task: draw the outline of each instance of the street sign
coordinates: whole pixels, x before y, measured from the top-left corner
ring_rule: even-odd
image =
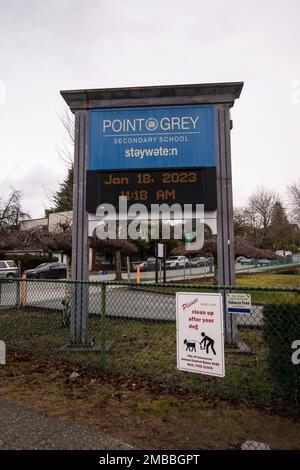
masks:
[[[177,341],[177,367],[179,370],[205,374],[221,377],[225,376],[224,344],[223,321],[223,308],[222,295],[218,293],[182,293],[178,292],[176,295],[176,319]]]
[[[250,314],[251,312],[251,295],[249,294],[237,293],[227,293],[226,299],[227,305],[227,312],[230,313]]]

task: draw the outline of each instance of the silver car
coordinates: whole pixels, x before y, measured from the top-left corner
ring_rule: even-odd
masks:
[[[173,269],[186,268],[190,266],[190,262],[189,259],[184,256],[170,256],[166,261],[166,269]]]
[[[17,277],[18,275],[18,268],[13,260],[1,260],[0,263],[0,278],[8,279],[12,279]]]
[[[196,258],[192,258],[190,259],[190,263],[192,267],[199,267],[208,265],[210,261],[210,259],[205,257],[200,257]]]

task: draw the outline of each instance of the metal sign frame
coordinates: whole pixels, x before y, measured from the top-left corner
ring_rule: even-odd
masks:
[[[95,109],[189,105],[213,105],[215,112],[215,138],[217,181],[217,242],[218,264],[218,285],[233,285],[235,276],[234,267],[234,246],[231,160],[230,132],[231,126],[230,109],[240,94],[243,87],[243,82],[231,82],[228,83],[180,85],[80,90],[61,91],[62,96],[75,116],[75,141],[73,209],[72,272],[72,279],[78,281],[88,281],[88,215],[86,211],[86,179],[89,127],[89,111]],[[86,344],[86,336],[88,309],[88,287],[83,283],[79,282],[73,290],[71,314],[71,338],[73,343]],[[234,315],[226,315],[225,328],[226,339],[228,343],[235,343],[236,321]]]

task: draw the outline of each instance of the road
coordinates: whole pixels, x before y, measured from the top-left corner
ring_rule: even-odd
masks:
[[[108,316],[128,318],[136,318],[154,320],[175,321],[175,296],[171,294],[164,294],[154,293],[150,291],[132,290],[125,286],[112,285],[107,287],[107,296],[106,313]],[[66,297],[67,284],[61,283],[31,281],[27,283],[26,304],[29,307],[48,309],[51,311],[54,309],[63,310],[62,300]],[[167,271],[167,281],[201,277],[213,275],[208,267],[191,268]],[[0,283],[0,309],[12,306],[18,305],[18,292],[16,283]],[[101,285],[91,285],[87,287],[89,298],[89,313],[94,314],[100,314],[101,310]],[[262,306],[258,305],[253,307],[253,314],[249,316],[238,317],[238,323],[243,325],[247,324],[256,325],[261,323],[262,319]],[[90,281],[114,280],[114,273],[104,275],[94,275],[90,276]],[[142,281],[149,282],[154,280],[155,272],[146,272],[142,274]],[[243,266],[236,264],[236,272],[253,272],[254,269],[248,266]],[[259,268],[254,271],[263,271],[270,268]],[[135,279],[135,274],[131,273],[130,279]],[[126,273],[124,273],[124,279],[126,279]]]
[[[213,276],[214,268],[209,266],[204,266],[202,267],[195,267],[183,269],[170,269],[166,271],[167,282],[173,280],[200,278]],[[275,268],[273,266],[266,266],[258,267],[254,265],[250,265],[235,263],[235,273],[247,273],[266,272]],[[90,280],[101,281],[107,281],[114,280],[115,276],[115,272],[110,272],[106,274],[94,274],[90,275]],[[141,272],[141,281],[155,281],[155,271],[148,271],[146,272]],[[293,263],[281,265],[284,267],[300,266],[300,255],[294,255],[293,259]],[[130,272],[130,280],[136,280],[136,272]],[[124,280],[128,280],[128,276],[127,272],[123,272],[123,276]],[[162,279],[162,273],[159,273],[159,279]],[[281,267],[278,264],[276,268]]]
[[[188,279],[208,277],[212,277],[214,272],[214,267],[207,266],[187,268],[185,269],[168,269],[166,272],[166,276],[167,282],[171,280],[183,280]],[[107,281],[114,280],[115,276],[115,272],[109,272],[106,274],[94,274],[90,275],[90,280],[101,281]],[[255,272],[255,266],[251,265],[241,265],[240,263],[236,263],[235,268],[236,273],[243,272]],[[141,272],[141,281],[155,281],[155,271],[147,271],[145,272]],[[131,271],[130,276],[130,280],[136,280],[136,273]],[[123,276],[124,280],[128,280],[128,273],[124,271]],[[163,281],[163,275],[161,271],[159,274],[159,280]],[[263,271],[267,268],[256,268],[257,271]]]
[[[106,303],[106,315],[112,317],[153,320],[171,321],[174,322],[176,313],[174,294],[162,294],[155,292],[138,290],[128,289],[127,286],[113,286],[107,286]],[[65,297],[66,293],[66,284],[53,283],[49,282],[37,282],[33,281],[27,283],[27,307],[41,308],[45,311],[48,308],[50,312],[63,309],[62,301]],[[101,285],[88,285],[89,305],[89,314],[101,314]],[[17,301],[15,285],[12,283],[2,285],[1,305],[2,309],[11,306],[15,306]],[[262,306],[257,305],[253,307],[253,314],[238,317],[238,324],[245,325],[257,325],[261,323],[262,317]]]
[[[170,269],[166,271],[167,281],[172,280],[188,279],[190,278],[205,277],[213,274],[213,267],[211,272],[210,266],[205,266],[201,267],[195,267],[183,269]],[[106,274],[96,274],[90,275],[90,279],[99,281],[106,280],[114,280],[115,276],[115,272],[110,272]],[[141,281],[155,281],[155,271],[149,271],[143,272],[142,270],[141,275]],[[136,273],[131,271],[130,276],[130,280],[136,280]],[[128,276],[127,272],[123,272],[123,276],[124,280],[128,280]],[[163,279],[163,275],[161,271],[159,274],[159,278],[162,282]]]

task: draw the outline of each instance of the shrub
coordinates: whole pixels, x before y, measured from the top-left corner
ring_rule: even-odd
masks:
[[[288,275],[299,275],[299,268],[295,267],[286,267],[288,268],[278,269],[278,271],[276,271],[275,270],[276,274]]]
[[[268,304],[264,306],[263,313],[264,318],[263,327],[263,337],[268,348],[267,355],[267,359],[268,365],[275,382],[279,388],[280,393],[296,402],[299,402],[300,392],[300,364],[295,366],[292,362],[292,355],[294,351],[291,344],[296,340],[300,340],[300,304],[292,304],[282,303],[280,304]]]

